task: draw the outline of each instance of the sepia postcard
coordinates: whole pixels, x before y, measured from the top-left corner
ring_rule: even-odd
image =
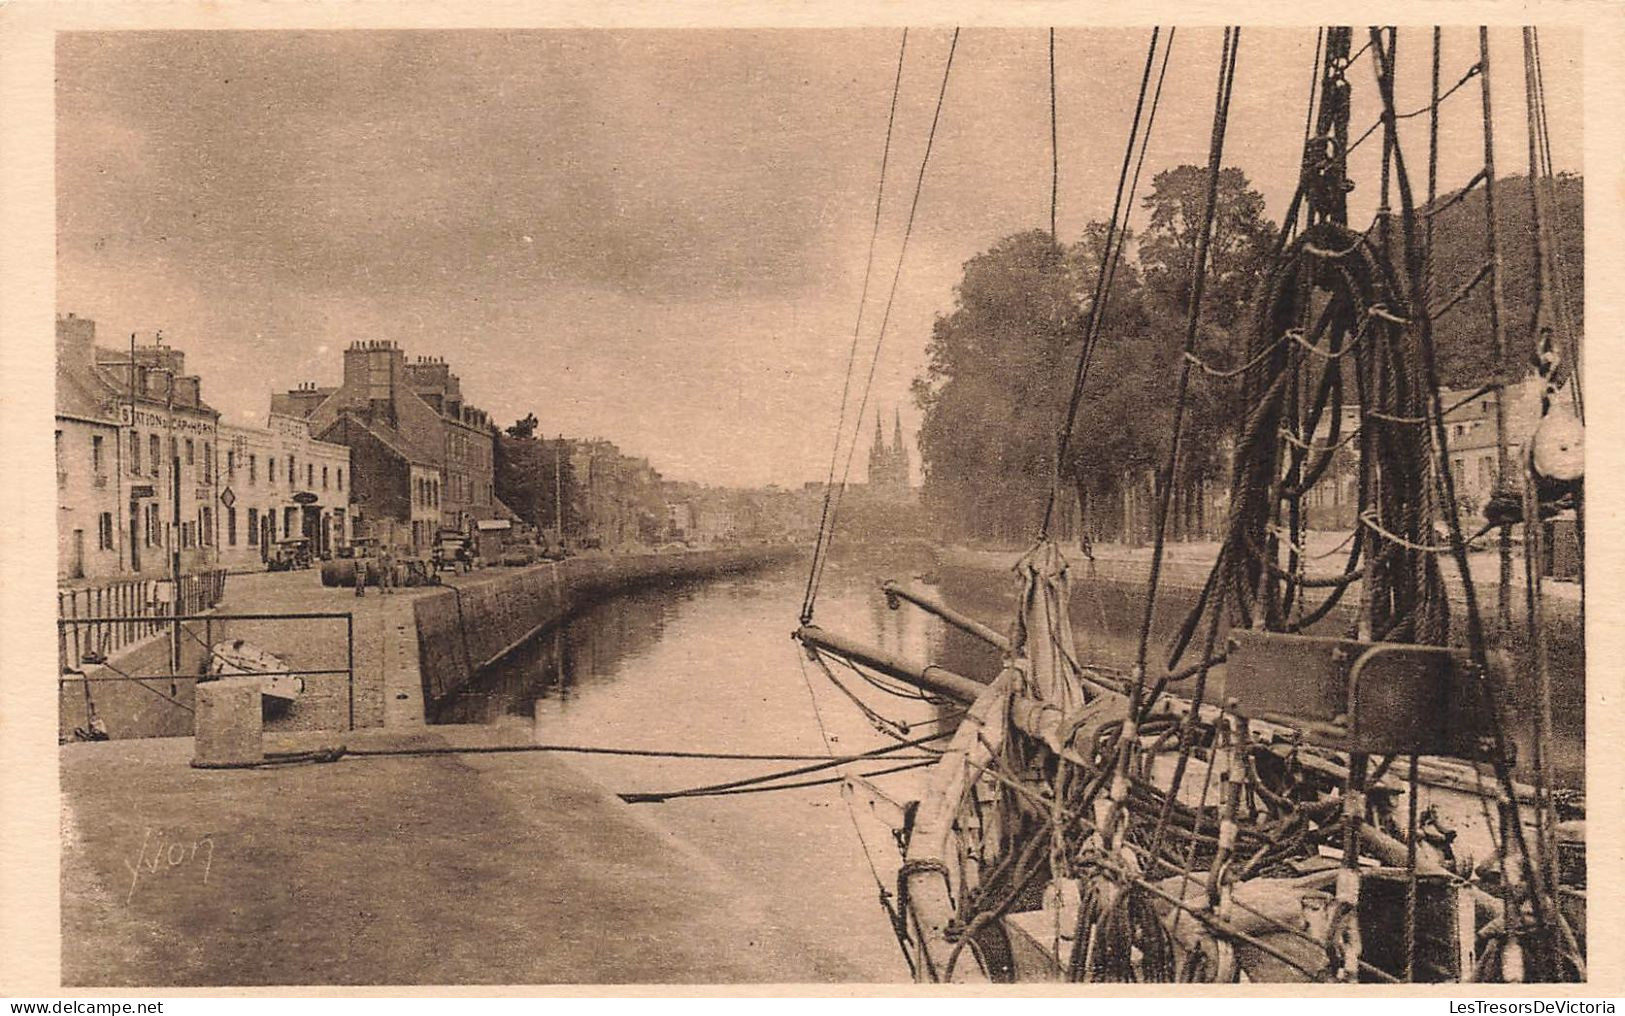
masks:
[[[1192,994],[1596,998],[1621,991],[1619,876],[1625,823],[1617,637],[1621,543],[1617,383],[1623,13],[1613,4],[1240,5],[21,4],[0,9],[3,433],[15,522],[2,528],[0,993],[15,995],[561,994],[1006,995]]]

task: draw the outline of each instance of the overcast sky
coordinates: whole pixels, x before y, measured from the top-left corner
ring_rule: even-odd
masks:
[[[161,329],[203,377],[204,396],[234,421],[263,420],[271,390],[339,380],[342,347],[356,339],[394,339],[412,355],[444,356],[462,377],[466,396],[503,424],[534,411],[547,435],[606,436],[676,479],[749,485],[823,478],[862,278],[900,30],[851,31],[199,32],[62,34],[58,49],[58,310],[96,319],[104,345]],[[962,33],[871,406],[901,407],[910,443],[919,416],[907,399],[934,313],[949,308],[962,262],[1005,234],[1048,225],[1050,180],[1046,33],[979,29]],[[1062,30],[1058,35],[1061,236],[1108,215],[1149,31]],[[1225,161],[1247,172],[1278,221],[1295,182],[1315,30],[1244,31]],[[910,31],[866,343],[871,349],[948,49],[948,30]],[[1146,171],[1205,161],[1220,31],[1180,30]],[[1541,36],[1555,165],[1581,171],[1581,80],[1578,35],[1547,29]],[[1498,167],[1503,175],[1526,171],[1522,60],[1517,30],[1492,31]],[[1443,187],[1467,181],[1482,160],[1478,84],[1472,81],[1444,106]],[[1400,31],[1401,105],[1410,110],[1427,101],[1428,31]],[[1370,219],[1380,145],[1376,137],[1356,154],[1352,216]],[[1447,29],[1442,76],[1447,88],[1477,59],[1475,29]],[[1356,132],[1377,110],[1368,55],[1354,69]],[[1414,185],[1425,187],[1425,116],[1405,121]]]

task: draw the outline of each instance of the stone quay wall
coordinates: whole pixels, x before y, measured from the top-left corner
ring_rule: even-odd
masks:
[[[722,550],[583,557],[550,562],[445,589],[414,601],[419,661],[425,705],[431,705],[459,691],[479,672],[507,655],[537,632],[551,626],[593,600],[629,590],[745,572],[787,561],[801,551],[787,547],[749,547]]]

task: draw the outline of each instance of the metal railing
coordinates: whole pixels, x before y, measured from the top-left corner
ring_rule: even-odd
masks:
[[[177,595],[169,579],[129,579],[93,587],[59,590],[57,595],[58,621],[76,621],[71,630],[59,624],[59,661],[62,667],[82,659],[88,651],[106,656],[164,631],[175,613],[198,614],[219,604],[224,597],[226,570],[220,569],[182,577]]]
[[[200,644],[204,657],[199,673],[127,673],[111,665],[104,654],[97,651],[63,660],[59,675],[59,689],[70,683],[96,684],[100,683],[197,681],[211,676],[211,662],[218,657],[215,648],[215,631],[234,622],[263,623],[315,621],[343,622],[345,633],[344,667],[316,667],[269,671],[246,671],[233,668],[230,677],[272,677],[276,676],[317,677],[344,675],[346,679],[346,729],[355,730],[355,647],[353,614],[346,612],[302,612],[282,614],[186,614],[162,617],[159,627],[163,628],[172,623],[181,625],[183,633]],[[59,645],[69,644],[68,630],[88,626],[113,626],[149,623],[152,619],[146,615],[59,618]],[[198,623],[205,628],[201,639],[185,625]],[[87,673],[84,666],[103,667],[112,673]],[[314,640],[302,639],[301,645],[308,645]],[[80,640],[74,636],[71,643],[79,646]]]

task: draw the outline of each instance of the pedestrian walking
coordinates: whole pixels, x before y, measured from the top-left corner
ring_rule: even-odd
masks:
[[[382,552],[380,559],[380,595],[389,595],[393,593],[396,582],[395,568],[396,564],[393,550],[386,547]]]
[[[353,559],[354,567],[354,577],[355,597],[364,597],[367,578],[367,559],[358,556]]]

